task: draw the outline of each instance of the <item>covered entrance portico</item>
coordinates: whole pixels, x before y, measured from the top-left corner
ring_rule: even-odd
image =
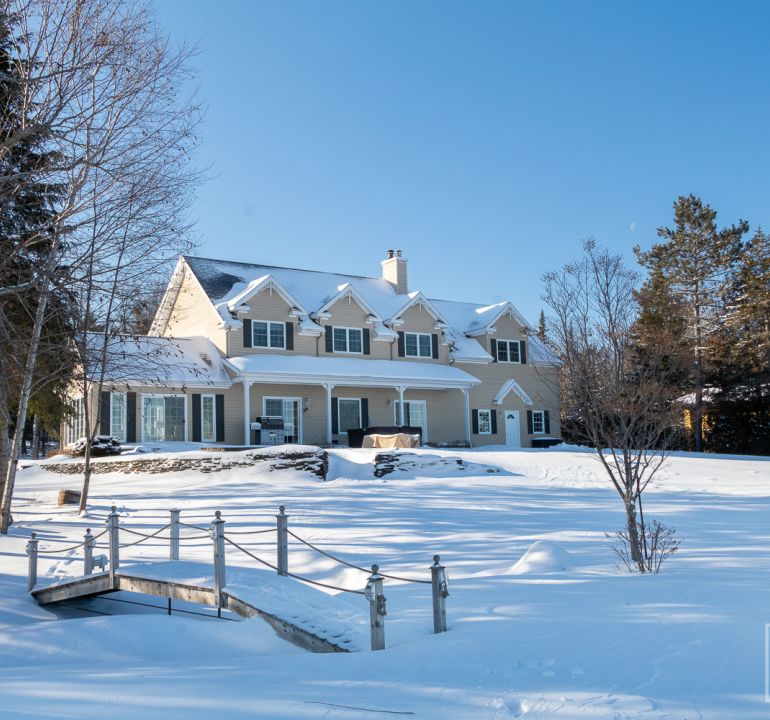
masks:
[[[391,425],[395,414],[396,425],[405,425],[405,404],[411,400],[405,397],[406,391],[456,391],[462,394],[462,432],[466,443],[471,443],[471,425],[469,395],[470,389],[481,381],[462,370],[438,363],[256,354],[229,359],[239,374],[234,380],[243,385],[243,409],[244,437],[248,443],[250,426],[256,413],[252,407],[252,386],[259,385],[263,390],[262,397],[278,395],[271,388],[295,386],[298,404],[304,412],[310,411],[314,395],[323,402],[323,414],[313,404],[309,422],[305,422],[305,437],[298,436],[298,441],[333,443],[335,437],[335,425],[341,429],[338,413],[341,407],[355,411],[354,398],[348,398],[357,388],[362,396],[367,388],[377,399],[376,405],[359,401],[358,417],[362,426],[378,424]],[[379,402],[383,395],[382,390],[390,390],[392,394],[387,401]],[[430,399],[426,403],[426,414],[431,414]],[[457,409],[460,403],[446,403]],[[307,397],[304,391],[299,386],[307,387]],[[317,429],[313,437],[312,429],[314,424]],[[335,398],[335,391],[342,394]]]

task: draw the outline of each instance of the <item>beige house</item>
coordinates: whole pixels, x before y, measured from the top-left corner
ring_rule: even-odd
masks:
[[[128,442],[180,441],[248,445],[258,441],[252,425],[260,416],[283,417],[287,441],[306,444],[346,444],[348,429],[372,426],[412,425],[422,427],[423,443],[529,447],[559,436],[558,362],[533,335],[528,324],[510,302],[487,305],[430,299],[408,286],[407,259],[398,251],[388,251],[380,277],[363,277],[183,256],[177,263],[148,337],[130,339],[130,349],[116,352],[126,367],[109,367],[101,397],[92,399],[102,434],[113,434]],[[77,413],[65,431],[65,441],[77,437]],[[150,347],[158,354],[155,362],[145,361]]]

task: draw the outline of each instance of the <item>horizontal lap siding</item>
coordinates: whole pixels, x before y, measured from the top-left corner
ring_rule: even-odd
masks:
[[[205,336],[213,342],[222,352],[226,352],[226,332],[221,325],[222,319],[213,307],[207,296],[189,269],[185,269],[185,275],[182,281],[181,288],[168,320],[164,335],[174,337]]]
[[[507,410],[519,410],[522,447],[530,447],[533,436],[527,433],[526,410],[549,410],[550,436],[559,437],[561,432],[559,413],[559,368],[529,364],[530,354],[527,347],[527,365],[498,362],[485,365],[457,363],[456,366],[483,381],[470,391],[470,408],[492,409],[497,411],[497,434],[483,435],[477,434],[472,436],[473,445],[505,444],[505,424],[503,412]],[[489,350],[489,338],[527,341],[518,323],[506,316],[497,322],[495,336],[481,336],[485,349]],[[532,400],[533,406],[527,406],[514,391],[510,391],[501,405],[495,405],[494,400],[504,383],[513,378]]]
[[[435,329],[436,319],[426,310],[416,305],[405,311],[401,317],[405,321],[403,325],[396,328],[400,332],[408,332],[425,333],[433,335],[437,335],[438,347],[438,359],[428,358],[419,358],[411,357],[397,359],[420,362],[428,362],[447,365],[449,360],[448,353],[448,347],[442,343],[442,335],[440,330]]]

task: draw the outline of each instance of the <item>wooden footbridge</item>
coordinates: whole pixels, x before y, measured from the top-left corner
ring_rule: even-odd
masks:
[[[214,607],[220,617],[223,609],[245,618],[260,617],[271,625],[279,636],[313,652],[349,652],[360,648],[368,624],[372,650],[384,649],[386,605],[383,586],[384,579],[430,584],[432,588],[434,633],[447,631],[445,599],[448,595],[446,573],[437,554],[430,568],[430,579],[405,578],[380,572],[376,564],[368,570],[333,555],[304,540],[288,529],[288,518],[282,505],[273,527],[224,533],[225,522],[218,511],[208,528],[181,523],[179,510],[170,510],[170,523],[149,534],[120,524],[120,517],[113,505],[104,531],[94,536],[89,528],[82,543],[62,549],[42,549],[34,532],[27,545],[29,560],[28,590],[41,605],[49,605],[125,591],[166,598],[170,614],[173,599]],[[339,563],[367,574],[366,586],[361,589],[341,588],[288,572],[288,537]],[[37,571],[39,557],[74,551],[83,548],[83,575],[44,585],[38,584]],[[169,561],[137,562],[121,565],[120,550],[153,539],[169,541]],[[269,534],[276,534],[276,564],[272,564],[245,547],[248,541],[236,542],[232,536]],[[213,564],[180,560],[180,544],[209,537],[213,546]],[[343,608],[338,596],[318,591],[312,585],[364,597],[369,601],[369,619],[349,603]],[[251,567],[225,567],[225,546],[276,572],[270,573]],[[120,545],[120,532],[140,536],[137,540]],[[182,529],[202,531],[203,535],[183,536]],[[94,550],[101,547],[108,549],[108,555],[95,555]],[[95,543],[105,534],[107,546]]]

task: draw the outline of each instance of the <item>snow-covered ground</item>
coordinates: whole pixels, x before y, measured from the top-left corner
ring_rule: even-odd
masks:
[[[419,451],[426,459],[408,472],[372,477],[373,451],[333,450],[328,483],[304,473],[243,468],[214,473],[110,474],[93,476],[89,519],[54,505],[58,488],[77,487],[77,477],[53,474],[34,465],[19,472],[13,533],[0,539],[0,705],[4,718],[360,718],[599,719],[768,718],[770,707],[765,701],[765,623],[770,621],[770,458],[674,456],[647,495],[647,514],[675,527],[685,545],[658,576],[634,576],[619,568],[605,535],[623,526],[622,506],[590,453],[566,449],[512,451]],[[387,582],[386,651],[309,654],[277,638],[262,620],[233,622],[99,599],[56,613],[39,607],[26,593],[26,540],[36,530],[44,547],[80,542],[87,525],[99,530],[113,501],[127,526],[153,529],[167,522],[169,507],[180,507],[184,522],[203,526],[219,508],[230,531],[272,525],[278,505],[286,505],[292,531],[357,565],[379,564],[386,573],[427,578],[432,555],[439,552],[450,574],[449,633],[433,636],[429,586]],[[327,583],[361,590],[367,577],[294,543],[290,547],[290,570]],[[367,616],[367,600],[355,594],[323,598],[340,604],[336,618],[308,618],[319,625]],[[41,582],[81,573],[80,555],[42,557]],[[166,543],[152,540],[123,551],[122,561],[167,559]],[[210,562],[212,542],[202,538],[182,547],[184,560]],[[270,536],[243,536],[251,550],[274,560]],[[435,455],[462,458],[471,469],[431,464]],[[259,566],[227,549],[229,565]]]

